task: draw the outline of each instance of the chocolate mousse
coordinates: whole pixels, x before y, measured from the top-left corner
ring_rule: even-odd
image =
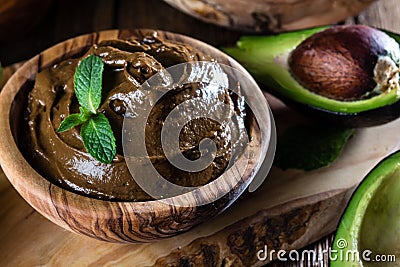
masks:
[[[20,145],[24,155],[36,171],[53,183],[76,193],[99,199],[121,201],[144,201],[153,199],[136,184],[128,169],[124,158],[122,146],[122,127],[132,94],[137,93],[142,83],[161,70],[180,63],[196,61],[213,60],[196,49],[185,44],[162,39],[153,31],[145,31],[140,37],[124,40],[107,40],[94,45],[81,57],[66,60],[37,74],[34,87],[29,95],[23,136],[24,140]],[[231,151],[230,137],[228,127],[210,119],[204,118],[193,119],[182,128],[179,141],[179,147],[183,155],[191,161],[200,157],[199,144],[202,139],[209,138],[216,144],[217,150],[214,161],[204,170],[196,172],[187,172],[179,169],[168,162],[161,146],[161,130],[165,119],[176,106],[185,101],[197,97],[216,97],[233,108],[227,116],[243,123],[245,116],[245,110],[240,98],[231,94],[227,89],[221,88],[211,94],[203,83],[193,83],[170,89],[153,108],[146,126],[146,145],[148,156],[157,171],[166,179],[181,186],[198,186],[206,184],[215,179],[228,167]],[[79,105],[74,93],[74,73],[80,61],[91,54],[101,57],[105,65],[103,76],[103,100],[99,109],[110,121],[117,143],[117,154],[112,163],[108,164],[101,163],[89,155],[83,145],[79,126],[62,133],[56,131],[61,123],[68,115],[79,112]]]

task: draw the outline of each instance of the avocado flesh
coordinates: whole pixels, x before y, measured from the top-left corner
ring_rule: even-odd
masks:
[[[330,267],[341,266],[345,267],[350,266],[382,266],[383,262],[364,261],[362,256],[364,251],[368,250],[372,252],[372,255],[367,255],[370,259],[374,259],[375,255],[395,255],[398,262],[385,262],[383,266],[400,266],[400,158],[400,152],[397,152],[380,162],[366,177],[355,191],[345,211],[338,228],[332,248],[337,257],[342,250],[342,255],[351,255],[352,251],[358,251],[360,261],[346,260],[331,260]],[[343,249],[338,246],[338,242],[343,239],[347,242],[347,246]]]
[[[400,261],[400,169],[397,169],[395,173],[388,175],[382,182],[377,191],[372,198],[366,210],[361,226],[360,239],[359,238],[361,251],[369,249],[375,254],[386,255],[388,254],[393,255]],[[381,266],[382,263],[374,262],[364,262],[364,266]],[[400,267],[400,262],[396,265]]]
[[[398,101],[399,97],[398,92],[394,90],[366,99],[354,101],[340,101],[321,96],[308,90],[298,83],[291,75],[288,64],[288,59],[292,51],[304,40],[314,34],[327,28],[326,26],[317,28],[286,33],[273,36],[243,36],[237,43],[237,47],[225,48],[223,50],[237,60],[261,83],[268,88],[285,97],[309,106],[336,113],[352,114],[374,109],[392,104]],[[396,42],[399,39],[395,38]]]

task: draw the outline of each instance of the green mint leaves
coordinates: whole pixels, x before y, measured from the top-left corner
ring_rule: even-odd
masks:
[[[59,132],[63,132],[68,130],[74,127],[84,123],[89,120],[91,114],[83,107],[80,107],[80,114],[72,114],[70,115],[62,121],[57,131]]]
[[[116,153],[115,138],[108,120],[104,114],[98,113],[91,118],[88,122],[82,125],[81,132],[81,136],[88,152],[98,160],[104,163],[110,163],[114,157]]]
[[[63,132],[69,130],[74,127],[84,123],[85,121],[80,119],[80,114],[72,114],[63,120],[58,129],[57,132]]]
[[[63,132],[69,130],[75,126],[82,125],[80,133],[85,147],[89,154],[102,163],[111,163],[116,154],[116,141],[110,123],[105,115],[97,112],[101,102],[102,94],[102,76],[104,68],[104,64],[101,58],[95,55],[91,55],[81,61],[76,70],[74,77],[74,91],[80,105],[80,114],[71,114],[61,122],[57,132]]]
[[[316,169],[326,166],[335,161],[340,154],[343,148],[347,142],[354,133],[354,129],[344,128],[334,126],[320,125],[310,125],[303,124],[299,125],[293,126],[285,131],[280,138],[278,143],[274,161],[274,165],[284,170],[289,169],[301,169],[306,171],[310,171]]]
[[[78,100],[79,104],[92,113],[96,114],[98,108],[101,102],[102,92],[102,76],[104,68],[104,64],[101,58],[97,56],[91,55],[82,61],[78,66],[75,73],[74,80],[75,94]]]

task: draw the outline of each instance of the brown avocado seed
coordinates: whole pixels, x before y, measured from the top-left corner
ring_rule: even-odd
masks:
[[[363,99],[380,93],[398,89],[399,73],[398,65],[400,57],[400,51],[399,44],[392,38],[382,31],[364,25],[346,25],[333,27],[313,35],[301,43],[292,53],[289,58],[289,67],[294,78],[305,88],[317,94],[325,97],[343,101],[350,101]]]

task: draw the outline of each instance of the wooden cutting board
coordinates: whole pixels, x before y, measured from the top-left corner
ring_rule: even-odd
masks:
[[[292,170],[284,171],[274,168],[264,183],[256,192],[245,194],[225,212],[216,218],[182,235],[155,243],[127,245],[105,243],[70,233],[53,224],[32,209],[15,191],[0,170],[0,266],[53,265],[84,266],[88,265],[95,266],[111,265],[126,266],[164,266],[169,263],[185,266],[189,264],[211,266],[237,266],[262,265],[266,263],[257,260],[256,252],[267,245],[269,249],[297,249],[309,244],[334,231],[341,214],[353,189],[372,167],[385,156],[400,148],[400,140],[397,136],[400,131],[400,119],[386,125],[357,131],[346,147],[337,161],[328,167],[310,172]],[[360,22],[398,32],[397,26],[400,22],[396,15],[400,13],[400,8],[396,0],[385,0],[377,3],[358,18]],[[279,132],[302,116],[289,109],[277,100],[267,96],[273,109]],[[17,66],[13,66],[5,69],[5,76],[9,76]]]

